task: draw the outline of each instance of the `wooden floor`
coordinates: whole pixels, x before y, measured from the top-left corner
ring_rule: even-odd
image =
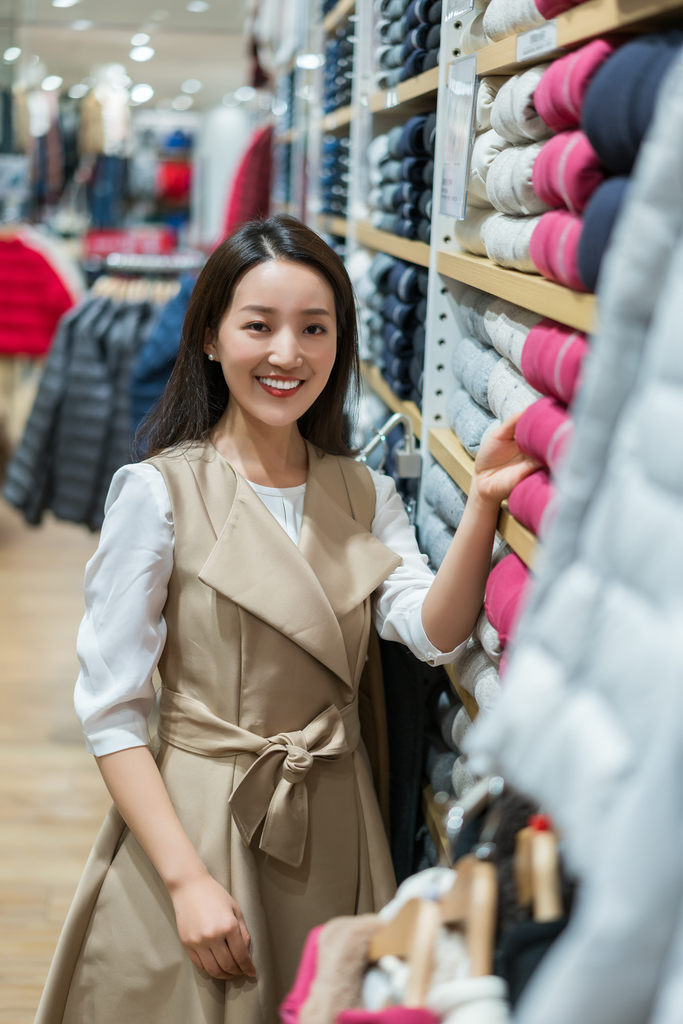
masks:
[[[92,756],[85,751],[82,735],[73,711],[72,692],[78,669],[75,647],[77,628],[83,613],[83,575],[85,563],[94,551],[98,539],[82,528],[49,520],[41,529],[28,528],[14,511],[0,503],[0,826],[0,1024],[29,1024],[33,1019],[59,932],[94,838],[110,803]]]

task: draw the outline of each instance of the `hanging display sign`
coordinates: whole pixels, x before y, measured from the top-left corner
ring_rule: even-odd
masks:
[[[445,11],[444,20],[444,24],[447,24],[459,17],[460,17],[474,9],[474,0],[448,0]]]
[[[550,54],[557,50],[557,20],[551,20],[545,24],[522,33],[517,36],[516,49],[516,62],[528,61],[538,57]]]
[[[471,150],[473,141],[475,101],[477,85],[476,67],[478,58],[475,53],[458,59],[449,65],[447,92],[447,120],[440,203],[440,214],[460,220],[464,219],[465,214]]]

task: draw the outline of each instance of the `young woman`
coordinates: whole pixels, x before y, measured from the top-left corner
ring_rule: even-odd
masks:
[[[86,612],[77,644],[82,668],[76,689],[76,710],[115,805],[93,849],[60,941],[37,1017],[38,1024],[264,1024],[277,1021],[277,1006],[291,983],[307,931],[334,916],[378,910],[395,891],[391,860],[359,733],[357,693],[373,618],[381,636],[401,642],[429,664],[447,663],[470,634],[482,603],[500,501],[534,466],[515,446],[513,420],[497,429],[478,455],[466,511],[451,547],[435,579],[426,567],[392,481],[352,460],[344,433],[343,402],[359,375],[354,298],[343,263],[316,234],[289,217],[248,224],[217,249],[207,263],[192,294],[174,375],[146,430],[148,461],[120,469],[111,485],[100,545],[86,572]],[[158,663],[162,680],[156,759],[149,749],[147,721],[156,701],[151,676]]]

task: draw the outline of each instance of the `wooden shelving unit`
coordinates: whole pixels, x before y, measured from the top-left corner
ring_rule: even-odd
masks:
[[[472,721],[474,721],[479,712],[479,708],[475,699],[470,693],[463,689],[458,680],[456,670],[452,664],[444,665],[444,667],[454,688]]]
[[[462,252],[440,250],[437,255],[437,268],[439,273],[468,285],[473,286],[582,331],[595,330],[597,319],[595,295],[577,292],[539,276],[499,267],[486,258]]]
[[[451,847],[447,836],[445,824],[446,816],[446,811],[443,805],[439,804],[435,801],[432,787],[429,783],[423,790],[422,807],[425,819],[439,856],[439,862],[441,866],[451,867]]]
[[[355,107],[349,105],[339,108],[324,116],[320,122],[320,127],[323,132],[331,132],[341,127],[348,125],[355,116],[357,112]]]
[[[428,450],[436,460],[449,474],[465,493],[469,493],[473,472],[474,461],[464,448],[456,436],[450,428],[431,428],[428,433]],[[499,515],[498,530],[510,546],[528,566],[533,566],[537,542],[533,534],[519,522],[503,507]]]
[[[335,30],[355,8],[355,0],[338,0],[338,2],[332,10],[330,10],[323,20],[323,31],[328,34]]]
[[[412,101],[432,95],[436,96],[438,88],[439,69],[436,67],[403,82],[394,88],[375,93],[369,97],[369,109],[374,113],[395,108]]]
[[[421,434],[422,418],[418,406],[411,401],[403,401],[396,396],[389,385],[383,377],[378,367],[373,364],[363,362],[362,367],[362,374],[369,387],[377,394],[392,411],[405,414],[410,418],[415,436],[420,440]]]
[[[376,230],[369,222],[359,221],[356,226],[356,237],[358,242],[367,247],[425,267],[429,267],[430,247],[422,242],[409,240],[384,231]]]
[[[630,0],[626,3],[621,0],[588,0],[557,16],[557,48],[568,48],[592,37],[626,28],[632,29],[636,24],[661,17],[681,9],[681,0]],[[517,36],[515,35],[477,50],[477,71],[478,75],[493,74],[511,74],[530,64],[536,64],[545,59],[542,55],[522,64],[518,63],[516,58]]]
[[[322,232],[326,234],[342,237],[347,237],[348,225],[346,218],[342,217],[325,214],[319,214],[317,219],[318,229]]]

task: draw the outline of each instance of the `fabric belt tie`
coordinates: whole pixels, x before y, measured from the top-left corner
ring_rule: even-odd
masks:
[[[201,756],[219,758],[243,754],[255,754],[256,758],[231,795],[229,803],[233,818],[245,845],[249,845],[258,826],[265,820],[259,847],[267,854],[294,867],[302,864],[308,829],[308,796],[306,777],[315,760],[340,760],[355,751],[360,738],[357,699],[340,710],[332,704],[302,730],[282,733],[265,738],[217,717],[200,701],[163,687],[160,705],[159,736],[168,744]]]

